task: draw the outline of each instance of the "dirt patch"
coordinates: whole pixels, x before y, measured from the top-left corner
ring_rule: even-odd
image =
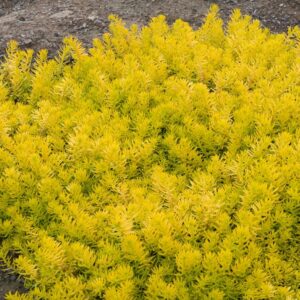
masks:
[[[196,27],[200,25],[210,5],[216,2],[220,7],[220,11],[223,18],[227,20],[233,8],[239,7],[243,12],[261,20],[262,24],[277,32],[286,31],[289,26],[300,25],[300,0],[175,0],[61,0],[2,0],[0,4],[0,57],[4,54],[8,40],[17,39],[23,48],[29,47],[38,50],[42,48],[48,48],[52,56],[59,47],[64,36],[72,34],[78,37],[86,46],[90,46],[92,39],[101,35],[108,28],[108,14],[116,14],[123,18],[128,24],[135,23],[141,25],[145,24],[154,16],[165,13],[170,24],[179,17]]]
[[[1,300],[5,299],[5,295],[9,292],[12,292],[19,291],[19,293],[24,293],[28,290],[24,287],[24,280],[13,273],[13,272],[9,270],[3,271],[5,270],[0,270],[0,300]]]

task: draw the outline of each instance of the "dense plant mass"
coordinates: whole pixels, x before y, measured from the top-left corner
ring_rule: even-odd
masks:
[[[0,233],[1,239],[0,256],[3,263],[25,278],[30,291],[25,295],[7,295],[7,299],[291,299],[299,299],[300,135],[300,28],[291,29],[288,34],[273,34],[236,10],[225,30],[213,6],[204,25],[196,31],[180,19],[169,27],[162,16],[153,19],[149,25],[140,30],[134,25],[127,30],[119,19],[113,17],[110,29],[87,53],[74,38],[65,38],[65,44],[57,58],[48,60],[46,50],[41,51],[35,60],[31,50],[20,51],[15,42],[11,42],[0,72]]]

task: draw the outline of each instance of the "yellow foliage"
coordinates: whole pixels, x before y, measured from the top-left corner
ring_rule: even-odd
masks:
[[[126,28],[119,18],[111,17],[110,32],[93,41],[93,47],[87,51],[74,37],[68,37],[56,58],[48,60],[46,49],[34,56],[32,50],[21,51],[15,41],[9,44],[6,57],[0,67],[0,260],[24,278],[29,289],[27,294],[7,294],[7,300],[54,299],[212,299],[299,299],[300,137],[300,33],[299,27],[291,28],[288,33],[276,34],[261,28],[259,22],[234,10],[226,29],[218,15],[218,8],[213,6],[202,26],[195,30],[180,19],[169,27],[164,16],[153,18],[148,26]]]

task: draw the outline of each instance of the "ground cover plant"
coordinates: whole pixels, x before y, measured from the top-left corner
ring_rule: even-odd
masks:
[[[6,299],[290,299],[299,299],[300,133],[300,28],[290,29],[287,34],[271,34],[268,29],[261,29],[259,23],[235,11],[225,30],[218,16],[217,7],[213,6],[203,26],[196,30],[179,20],[169,27],[162,16],[153,19],[149,25],[139,30],[134,24],[129,30],[114,16],[111,21],[110,31],[87,52],[75,38],[66,38],[64,47],[55,59],[47,60],[47,51],[41,51],[34,60],[32,50],[20,51],[15,41],[10,44],[0,71],[0,258],[3,263],[25,278],[29,292],[23,295],[10,293]]]

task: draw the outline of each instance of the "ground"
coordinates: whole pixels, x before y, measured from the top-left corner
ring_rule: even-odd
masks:
[[[24,287],[24,283],[23,279],[17,276],[11,272],[9,271],[0,270],[0,298],[1,300],[4,299],[4,295],[9,292],[13,292],[17,290],[20,292],[26,292],[26,288]]]
[[[12,39],[18,40],[22,48],[30,47],[36,50],[47,48],[52,57],[59,48],[63,37],[71,34],[77,36],[86,46],[90,45],[93,38],[99,36],[108,29],[108,15],[113,14],[119,15],[127,24],[136,23],[140,25],[146,24],[152,17],[161,14],[166,15],[169,23],[179,18],[189,22],[194,28],[200,25],[211,4],[215,2],[219,5],[222,17],[227,20],[233,8],[240,8],[243,13],[249,14],[261,21],[263,25],[268,27],[275,32],[285,32],[289,26],[300,25],[300,0],[180,0],[60,0],[0,0],[0,57],[4,56],[7,42]],[[23,280],[7,271],[0,271],[0,299],[4,299],[5,292],[18,290],[24,292]]]
[[[120,16],[129,24],[134,22],[140,25],[146,24],[150,18],[159,14],[165,14],[170,23],[179,18],[189,22],[195,27],[200,25],[210,5],[216,2],[220,7],[222,16],[227,20],[233,8],[237,7],[241,9],[243,13],[249,14],[256,18],[260,19],[263,25],[269,27],[272,31],[279,32],[284,31],[291,25],[300,24],[300,0],[84,0],[9,0],[0,0],[0,57],[4,55],[7,43],[11,39],[17,39],[22,47],[29,47],[38,50],[42,48],[50,49],[50,55],[54,54],[59,47],[64,36],[72,34],[78,37],[85,45],[89,46],[93,38],[107,30],[109,14],[116,14]]]

